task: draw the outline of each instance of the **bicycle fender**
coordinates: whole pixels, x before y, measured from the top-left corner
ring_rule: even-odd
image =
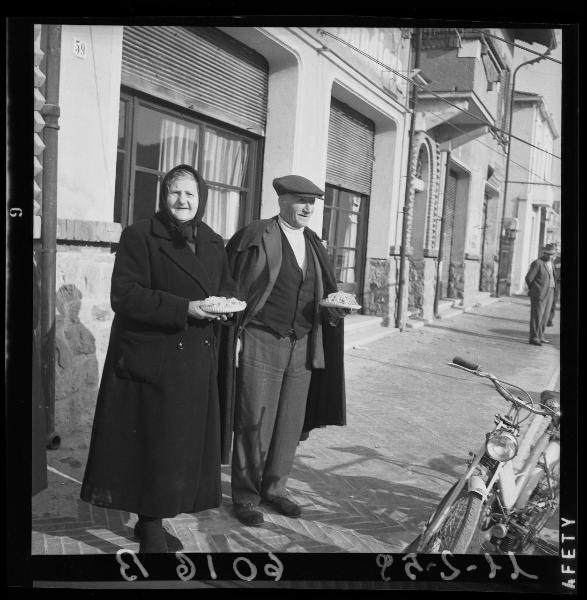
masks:
[[[472,475],[468,481],[468,491],[478,494],[484,501],[487,496],[487,489],[484,480],[478,475]]]

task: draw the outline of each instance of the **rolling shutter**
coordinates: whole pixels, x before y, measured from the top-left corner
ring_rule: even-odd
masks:
[[[263,56],[219,30],[209,27],[149,26],[131,26],[124,28],[122,59],[122,84],[172,102],[263,136],[266,120],[268,80],[268,64]]]
[[[374,136],[375,130],[374,123],[348,106],[338,101],[333,98],[331,104],[328,139],[326,183],[368,195],[371,193],[371,186],[372,168],[374,156]]]
[[[444,238],[442,241],[442,271],[441,275],[442,289],[442,297],[446,297],[448,284],[451,259],[453,234],[454,232],[454,222],[456,206],[457,188],[457,178],[454,172],[449,171],[444,204]]]

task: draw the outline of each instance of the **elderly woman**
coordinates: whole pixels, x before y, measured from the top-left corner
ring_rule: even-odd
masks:
[[[214,320],[228,317],[202,311],[202,300],[211,295],[232,295],[234,285],[229,274],[222,238],[201,221],[206,204],[207,188],[199,173],[188,165],[180,165],[168,171],[161,185],[159,212],[149,219],[137,221],[122,232],[112,275],[111,302],[115,314],[96,407],[88,459],[81,494],[82,499],[94,505],[137,513],[136,537],[140,540],[140,552],[167,552],[167,544],[161,520],[183,512],[194,513],[219,506],[221,499],[220,474],[220,437]]]

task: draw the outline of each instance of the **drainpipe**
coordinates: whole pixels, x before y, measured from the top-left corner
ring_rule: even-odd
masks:
[[[60,111],[58,103],[59,97],[61,25],[47,25],[47,41],[45,51],[45,104],[41,111],[45,124],[43,132],[43,139],[45,146],[43,157],[42,219],[41,228],[41,263],[42,267],[41,306],[42,371],[46,404],[46,417],[47,433],[46,444],[48,449],[57,449],[60,445],[60,437],[55,431],[55,309],[56,287],[56,245],[57,223],[57,180],[58,122]]]
[[[446,231],[446,197],[448,185],[451,161],[451,150],[449,149],[447,153],[445,173],[445,182],[443,194],[443,206],[441,222],[440,239],[439,249],[437,263],[436,279],[434,303],[433,310],[435,318],[439,318],[439,306],[441,286],[442,265],[444,258],[443,254],[444,238]]]
[[[412,213],[411,190],[411,186],[413,174],[412,154],[413,150],[413,140],[415,127],[416,109],[418,89],[416,85],[412,84],[410,103],[411,112],[411,118],[408,145],[408,164],[402,225],[402,233],[400,251],[400,269],[398,291],[398,299],[396,319],[396,326],[402,332],[405,327],[405,314],[406,309],[405,294],[407,270],[407,250],[410,241]],[[415,28],[416,38],[413,69],[418,69],[420,65],[420,58],[422,33],[421,28]]]
[[[508,137],[508,143],[506,157],[506,163],[501,223],[499,239],[498,258],[498,267],[496,280],[495,297],[500,297],[499,290],[500,273],[502,265],[502,255],[504,234],[503,232],[507,202],[507,196],[509,177],[510,159],[512,140],[511,136],[513,119],[513,113],[515,90],[515,83],[517,74],[520,68],[540,61],[547,57],[550,53],[552,49],[550,45],[544,54],[524,62],[517,66],[514,70],[512,78],[512,84],[510,92],[509,114]]]

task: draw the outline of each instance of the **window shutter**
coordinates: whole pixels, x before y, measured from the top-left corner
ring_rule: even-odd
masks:
[[[150,94],[260,135],[264,135],[266,120],[268,80],[268,64],[264,57],[228,35],[211,27],[143,26],[124,27],[122,62],[122,84]]]
[[[327,158],[326,183],[367,195],[371,193],[372,168],[374,157],[374,139],[375,127],[373,122],[341,102],[332,99],[330,113]]]

